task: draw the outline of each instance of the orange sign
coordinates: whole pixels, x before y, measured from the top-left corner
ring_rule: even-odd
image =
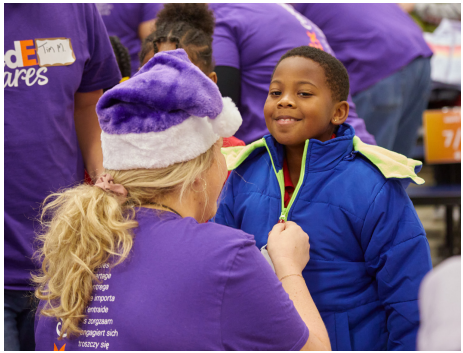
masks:
[[[423,116],[424,132],[425,154],[426,162],[431,164],[448,163],[461,163],[461,108],[455,108],[451,109],[445,108],[441,110],[429,110],[425,111]]]

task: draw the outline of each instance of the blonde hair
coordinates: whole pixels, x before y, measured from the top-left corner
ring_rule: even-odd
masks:
[[[42,264],[39,274],[32,276],[37,288],[35,292],[36,298],[47,301],[40,314],[49,317],[55,317],[63,321],[60,337],[81,334],[80,324],[85,317],[85,309],[89,304],[94,282],[99,282],[95,274],[100,265],[112,260],[112,267],[118,265],[128,257],[133,244],[133,230],[139,223],[135,220],[136,208],[146,203],[161,200],[168,194],[179,191],[180,201],[196,179],[213,166],[215,145],[205,153],[190,161],[175,164],[164,169],[110,170],[105,171],[113,176],[115,184],[122,184],[128,191],[128,199],[122,206],[113,194],[104,191],[100,188],[85,184],[50,195],[44,201],[40,221],[45,230],[38,236],[39,246],[36,255]]]

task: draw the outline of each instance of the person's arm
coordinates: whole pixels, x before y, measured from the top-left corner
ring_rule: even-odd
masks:
[[[74,118],[76,131],[79,144],[87,171],[93,180],[103,171],[101,143],[100,138],[101,131],[95,109],[96,103],[101,96],[104,89],[115,85],[122,79],[113,50],[102,19],[98,12],[95,4],[80,4],[85,11],[85,22],[87,37],[86,43],[89,55],[88,61],[86,60],[82,74],[80,86],[74,96]]]
[[[309,292],[306,284],[303,278],[291,276],[282,280],[283,287],[288,294],[300,316],[310,330],[309,338],[301,351],[330,351],[331,347],[327,331],[322,319]]]
[[[216,66],[215,69],[218,79],[217,84],[220,91],[223,97],[230,97],[233,101],[237,107],[240,107],[241,97],[241,81],[240,70],[236,68],[228,66]]]
[[[101,130],[95,108],[97,103],[104,90],[100,89],[95,91],[83,93],[78,91],[75,96],[74,118],[76,131],[79,144],[82,154],[84,163],[87,171],[92,179],[95,180],[98,175],[103,172],[103,159],[101,145]]]
[[[140,23],[138,29],[138,35],[141,41],[143,42],[144,39],[154,31],[155,27],[155,19],[151,19],[153,20],[150,20]]]
[[[267,261],[257,248],[252,236],[248,234],[247,239],[235,253],[230,262],[231,266],[226,270],[227,277],[222,298],[221,317],[220,324],[221,330],[220,337],[224,350],[299,350],[303,349],[316,350],[330,350],[330,343],[319,314],[308,294],[303,280],[293,280],[291,276],[282,279],[283,285],[276,276],[274,271]],[[270,252],[275,260],[277,270],[282,274],[301,273],[309,257],[308,235],[295,223],[277,224],[269,234]],[[238,237],[230,233],[229,237]],[[228,250],[227,254],[234,253]]]
[[[423,228],[412,203],[398,180],[389,179],[381,188],[370,207],[365,219],[360,239],[364,254],[366,269],[369,275],[376,280],[378,296],[384,307],[387,320],[387,329],[389,334],[387,350],[415,350],[417,330],[419,326],[418,297],[419,286],[426,273],[432,268],[429,245]]]
[[[230,97],[240,110],[241,96],[241,66],[239,38],[236,34],[243,31],[242,24],[234,18],[230,18],[220,10],[215,9],[216,13],[216,25],[214,30],[212,46],[215,65],[215,71],[217,75],[217,85],[223,97]]]
[[[349,105],[349,113],[346,122],[354,128],[356,136],[357,136],[365,143],[373,145],[377,145],[376,141],[373,135],[368,132],[366,128],[365,122],[362,118],[358,116],[356,111],[356,107],[351,97],[351,94],[349,93],[347,101]]]
[[[325,326],[312,298],[302,275],[302,271],[305,267],[309,259],[309,252],[310,248],[308,235],[293,221],[275,225],[269,235],[267,249],[274,265],[277,277],[281,280],[283,287],[288,294],[301,318],[309,329],[310,333],[309,337],[302,350],[331,350],[330,340]]]
[[[164,5],[160,3],[146,3],[142,4],[139,4],[140,13],[138,31],[138,35],[142,43],[145,38],[155,30],[155,25],[156,17],[157,13],[161,10]]]
[[[408,13],[411,13],[413,11],[416,4],[414,3],[398,3],[399,7],[404,11]]]

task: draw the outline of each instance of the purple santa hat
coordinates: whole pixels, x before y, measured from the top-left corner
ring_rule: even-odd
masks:
[[[190,160],[204,153],[221,137],[230,137],[237,131],[242,122],[240,113],[230,98],[222,98],[217,85],[192,63],[183,49],[158,53],[151,59],[130,79],[121,83],[104,93],[97,104],[96,109],[102,131],[103,164],[106,169],[123,170],[143,168],[148,169],[163,168],[173,164]]]

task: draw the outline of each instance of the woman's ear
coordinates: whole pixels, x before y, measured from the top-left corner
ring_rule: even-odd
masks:
[[[212,72],[207,76],[215,83],[216,85],[217,83],[217,75],[215,71],[214,71]]]
[[[334,109],[334,113],[330,122],[334,125],[340,125],[345,122],[348,116],[349,110],[349,105],[348,105],[347,101],[343,101],[336,103]]]

